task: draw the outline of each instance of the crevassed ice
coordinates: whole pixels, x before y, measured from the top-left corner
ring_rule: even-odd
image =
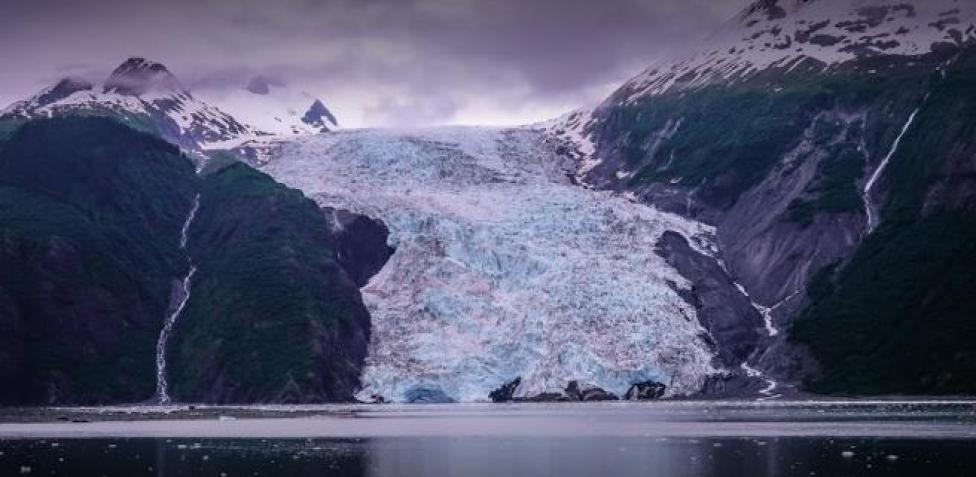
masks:
[[[354,130],[297,139],[284,145],[279,156],[263,168],[278,180],[304,191],[323,206],[344,208],[383,220],[391,230],[390,242],[397,252],[362,291],[372,317],[372,337],[360,397],[407,401],[424,394],[463,402],[487,400],[490,392],[520,376],[522,381],[515,395],[525,397],[563,390],[570,380],[623,395],[632,383],[653,380],[667,384],[670,395],[696,392],[714,368],[694,309],[684,302],[670,284],[686,289],[689,285],[654,252],[659,235],[670,229],[702,241],[713,232],[709,227],[601,192],[590,191],[570,184],[559,158],[544,147],[540,132],[528,129],[444,128],[412,131]]]

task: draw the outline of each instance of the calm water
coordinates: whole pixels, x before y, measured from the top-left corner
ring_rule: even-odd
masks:
[[[8,441],[1,444],[0,475],[20,475],[23,471],[34,475],[83,476],[354,476],[605,476],[864,476],[972,476],[976,471],[976,441],[961,441],[794,438],[753,439],[747,438],[702,439],[576,438],[569,436],[562,438],[533,439],[469,438],[390,438],[347,440],[238,440],[94,439],[51,441]]]
[[[158,421],[142,420],[121,422],[0,424],[0,466],[0,475],[111,476],[466,476],[711,476],[910,476],[927,477],[976,475],[976,422],[972,405],[918,405],[758,406],[699,404],[693,405],[576,407],[570,406],[486,407],[362,408],[338,417],[333,413],[257,419],[252,417]]]

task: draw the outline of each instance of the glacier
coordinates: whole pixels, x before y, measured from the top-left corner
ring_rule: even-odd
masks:
[[[694,309],[678,293],[692,286],[655,253],[656,241],[668,230],[680,233],[704,253],[714,254],[712,227],[632,201],[615,193],[590,190],[572,184],[572,160],[557,154],[543,131],[532,128],[447,127],[415,130],[350,130],[291,139],[261,169],[282,183],[301,190],[321,206],[344,209],[383,220],[390,230],[389,244],[397,250],[383,269],[361,291],[372,318],[372,331],[359,399],[405,402],[426,399],[463,402],[487,401],[491,392],[520,377],[515,398],[529,398],[549,393],[561,394],[571,380],[583,389],[597,387],[622,397],[633,384],[654,380],[667,386],[666,397],[697,393],[708,377],[721,371],[712,366],[714,353]]]

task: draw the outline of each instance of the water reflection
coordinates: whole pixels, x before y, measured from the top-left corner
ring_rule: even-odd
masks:
[[[889,476],[967,476],[976,474],[976,442],[965,440],[914,440],[799,438],[764,439],[742,438],[725,439],[578,437],[558,438],[503,438],[495,437],[439,438],[431,437],[354,440],[182,440],[150,439],[14,440],[0,441],[0,475],[107,476],[309,476],[406,476],[453,476],[476,477],[499,476],[670,476],[683,477],[884,475]]]

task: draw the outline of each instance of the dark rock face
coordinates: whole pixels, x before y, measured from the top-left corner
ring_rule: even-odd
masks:
[[[383,223],[361,215],[351,213],[346,211],[326,208],[325,213],[330,216],[333,222],[337,260],[352,280],[361,288],[385,265],[395,250],[387,245],[389,231]]]
[[[694,284],[688,300],[697,310],[699,319],[714,342],[720,364],[726,367],[735,368],[752,355],[761,338],[760,331],[763,327],[762,318],[749,301],[737,288],[715,259],[704,255],[691,248],[686,239],[679,234],[670,231],[663,234],[658,244],[658,253],[663,257],[683,276]]]
[[[516,378],[516,379],[491,392],[488,397],[495,403],[508,402],[514,401],[514,394],[516,390],[521,383],[521,378]]]
[[[521,378],[517,378],[489,394],[489,396],[494,403],[511,402],[569,402],[573,401],[582,402],[609,401],[619,400],[619,397],[598,387],[581,387],[578,381],[573,380],[569,382],[562,393],[544,393],[524,398],[515,398],[514,394],[521,383]]]
[[[610,401],[619,399],[617,396],[600,388],[596,387],[581,389],[577,381],[571,381],[567,386],[565,393],[571,400],[587,402],[590,401]]]
[[[660,399],[664,394],[666,390],[666,385],[652,381],[646,381],[648,382],[639,383],[632,385],[623,398],[626,400],[653,400]]]
[[[191,205],[196,182],[193,165],[169,144],[104,118],[66,118],[26,123],[0,149],[0,271],[0,405],[95,404],[145,401],[155,390],[154,347],[168,304],[172,280],[185,272],[187,264],[179,251],[180,226]]]
[[[390,254],[385,244],[385,228],[362,217],[337,212],[350,227],[337,234],[332,218],[299,192],[280,185],[267,176],[239,162],[212,173],[203,182],[200,211],[190,231],[190,249],[196,267],[191,297],[173,335],[172,396],[181,401],[225,403],[350,401],[359,385],[359,374],[366,355],[370,329],[369,316],[360,296],[356,279],[365,282]],[[355,247],[350,245],[357,230],[372,232]],[[338,256],[344,243],[348,251],[341,263]],[[355,272],[355,280],[343,263]]]
[[[320,100],[315,100],[303,117],[302,122],[314,127],[319,128],[320,132],[327,132],[332,129],[332,125],[338,124],[336,118]]]

